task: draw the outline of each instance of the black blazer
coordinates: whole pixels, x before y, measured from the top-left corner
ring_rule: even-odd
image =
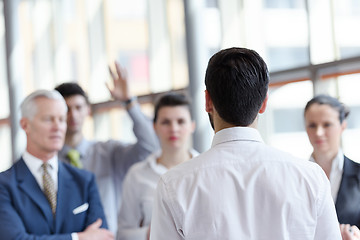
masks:
[[[339,223],[344,224],[348,224],[355,225],[360,229],[360,164],[353,161],[344,156],[344,163],[343,174],[335,206],[338,217]]]

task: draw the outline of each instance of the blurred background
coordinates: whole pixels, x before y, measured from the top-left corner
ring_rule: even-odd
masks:
[[[348,129],[344,132],[342,141],[344,153],[353,160],[360,161],[360,92],[360,31],[356,30],[360,25],[360,0],[354,0],[130,0],[2,0],[0,4],[0,144],[1,154],[0,171],[6,170],[21,155],[25,145],[25,135],[19,127],[19,105],[25,96],[36,89],[52,89],[61,82],[76,81],[87,91],[92,103],[92,116],[87,119],[85,128],[86,137],[104,140],[111,138],[130,142],[135,141],[132,131],[132,123],[121,105],[111,100],[105,83],[110,81],[108,66],[117,61],[128,70],[131,92],[137,95],[144,112],[151,118],[153,109],[152,104],[158,95],[167,91],[187,91],[193,100],[193,112],[197,127],[193,140],[194,148],[201,152],[210,148],[213,133],[204,110],[204,78],[207,62],[210,56],[221,49],[234,46],[254,49],[264,58],[269,67],[271,79],[269,104],[266,113],[260,116],[259,129],[266,143],[302,158],[308,158],[312,150],[304,129],[303,110],[306,103],[314,94],[325,93],[337,97],[349,107],[351,111],[348,121]]]

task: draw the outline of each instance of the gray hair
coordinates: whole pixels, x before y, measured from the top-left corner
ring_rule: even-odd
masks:
[[[32,119],[35,115],[37,111],[37,105],[35,102],[36,99],[43,97],[48,99],[59,100],[63,103],[67,110],[67,106],[65,101],[61,94],[58,91],[54,90],[36,90],[26,97],[20,105],[21,115],[22,118],[27,118]]]

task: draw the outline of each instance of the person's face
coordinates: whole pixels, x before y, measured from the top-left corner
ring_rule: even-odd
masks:
[[[70,133],[74,133],[81,132],[85,120],[88,115],[89,115],[90,109],[87,103],[85,98],[81,95],[75,95],[65,98],[65,100],[68,108],[67,119],[67,132]]]
[[[315,152],[323,153],[332,152],[337,152],[340,144],[341,135],[346,126],[346,122],[340,123],[338,111],[330,106],[325,104],[320,105],[315,103],[316,104],[311,105],[305,113],[305,121],[307,134]]]
[[[154,124],[154,128],[160,140],[162,148],[170,147],[171,148],[177,148],[188,147],[190,137],[194,130],[195,125],[191,118],[189,110],[186,106],[167,106],[159,108],[158,115],[156,122]]]
[[[55,154],[63,147],[65,134],[66,130],[66,116],[67,110],[65,105],[59,100],[52,99],[48,99],[44,97],[40,97],[34,100],[37,105],[37,109],[35,115],[31,118],[22,118],[20,122],[22,127],[26,133],[27,137],[27,150],[32,154],[36,156],[41,156]]]

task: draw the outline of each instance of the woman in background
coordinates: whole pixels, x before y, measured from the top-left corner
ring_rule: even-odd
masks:
[[[159,138],[161,146],[161,151],[151,154],[147,159],[132,166],[125,178],[123,185],[123,197],[119,217],[119,224],[117,238],[120,240],[144,240],[148,238],[150,225],[153,201],[155,194],[156,185],[161,176],[169,169],[198,155],[196,151],[190,148],[191,136],[195,128],[195,124],[191,118],[190,109],[190,104],[187,98],[181,94],[170,93],[161,97],[155,106],[154,121],[154,128]]]
[[[353,161],[345,156],[341,148],[341,136],[347,125],[346,119],[349,113],[347,108],[335,98],[325,95],[317,95],[307,103],[304,113],[306,129],[310,142],[313,147],[313,152],[310,159],[320,165],[329,179],[331,186],[331,192],[340,224],[350,224],[360,227],[360,164]],[[341,225],[342,233],[345,225]]]

